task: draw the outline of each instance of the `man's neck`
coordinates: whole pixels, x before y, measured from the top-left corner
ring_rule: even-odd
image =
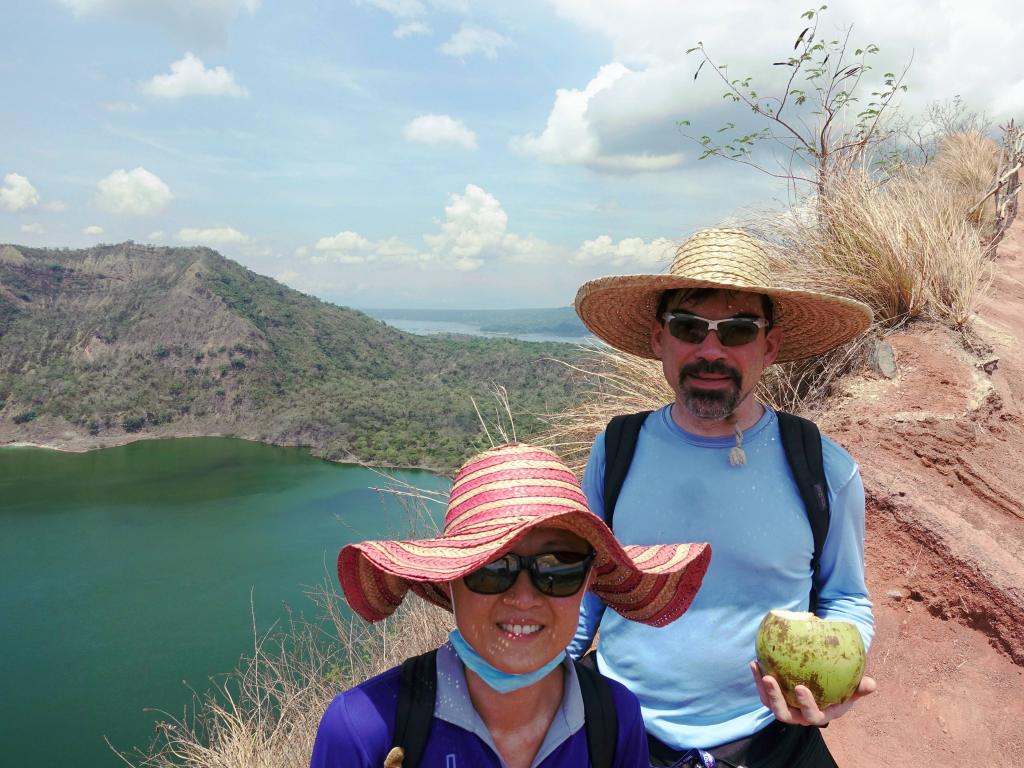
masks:
[[[671,413],[674,423],[686,432],[704,437],[719,437],[733,435],[737,427],[743,432],[758,422],[765,412],[764,406],[751,396],[743,401],[737,409],[728,417],[724,419],[710,419],[700,418],[692,414],[686,406],[678,401],[674,402],[671,408]]]

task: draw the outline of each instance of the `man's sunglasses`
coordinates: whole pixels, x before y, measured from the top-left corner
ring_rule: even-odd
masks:
[[[763,318],[734,317],[717,320],[711,320],[687,312],[667,311],[662,315],[662,319],[666,324],[671,335],[684,342],[694,344],[702,343],[710,331],[714,330],[717,334],[720,344],[727,347],[744,345],[754,340],[757,336],[760,329],[767,327],[768,321]]]
[[[502,593],[511,588],[522,570],[528,570],[533,586],[542,594],[553,597],[566,597],[577,594],[583,585],[594,556],[593,552],[588,554],[567,551],[526,556],[509,553],[463,577],[464,584],[473,592],[490,595]]]

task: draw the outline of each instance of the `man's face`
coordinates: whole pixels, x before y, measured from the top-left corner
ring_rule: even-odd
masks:
[[[767,366],[775,362],[781,341],[779,328],[761,329],[753,341],[739,346],[722,346],[717,331],[709,331],[701,343],[690,343],[676,338],[670,333],[667,325],[657,321],[652,324],[651,348],[661,360],[666,379],[676,395],[676,401],[697,423],[722,420],[734,413],[739,417],[745,409],[756,408],[756,404],[748,398]],[[750,318],[764,318],[761,295],[752,293],[717,291],[699,300],[682,300],[677,297],[668,303],[668,311],[683,311],[711,320],[739,317]]]

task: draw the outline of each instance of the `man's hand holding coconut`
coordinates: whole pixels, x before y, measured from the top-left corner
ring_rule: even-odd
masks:
[[[821,727],[850,709],[856,700],[873,692],[877,684],[873,678],[864,676],[865,652],[859,632],[853,622],[823,621],[813,614],[771,610],[761,622],[756,639],[757,660],[750,664],[761,702],[772,711],[778,721],[790,724]]]
[[[760,622],[768,611],[811,612],[822,619],[848,622],[865,648],[873,637],[873,617],[864,577],[864,491],[858,468],[849,454],[809,423],[765,407],[753,394],[767,366],[818,355],[853,339],[871,324],[870,308],[847,298],[779,286],[774,282],[763,244],[735,228],[699,231],[680,246],[668,274],[615,276],[587,282],[576,295],[576,310],[591,332],[620,351],[658,360],[675,398],[662,409],[618,422],[596,438],[582,483],[592,510],[605,518],[623,544],[653,544],[681,540],[710,542],[714,554],[700,593],[684,618],[666,628],[629,626],[594,598],[584,599],[579,629],[569,652],[583,654],[600,628],[596,659],[601,672],[627,685],[638,696],[649,737],[652,766],[674,765],[708,749],[722,764],[762,768],[836,766],[818,730],[875,689],[875,681],[859,673],[845,701],[827,701],[800,682],[792,686],[792,701],[786,703],[786,684],[751,661]]]

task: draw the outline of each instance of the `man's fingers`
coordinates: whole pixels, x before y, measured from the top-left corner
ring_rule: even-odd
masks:
[[[806,687],[802,685],[797,685],[794,690],[795,695],[800,705],[800,712],[803,719],[810,725],[820,726],[826,724],[829,719],[819,708],[817,703],[811,691]]]
[[[799,713],[791,710],[785,698],[777,681],[770,675],[756,675],[758,682],[758,689],[762,703],[770,709],[778,720],[788,723],[800,722]]]
[[[877,683],[875,679],[865,675],[861,680],[857,690],[854,694],[851,700],[855,700],[875,692],[877,689]]]

